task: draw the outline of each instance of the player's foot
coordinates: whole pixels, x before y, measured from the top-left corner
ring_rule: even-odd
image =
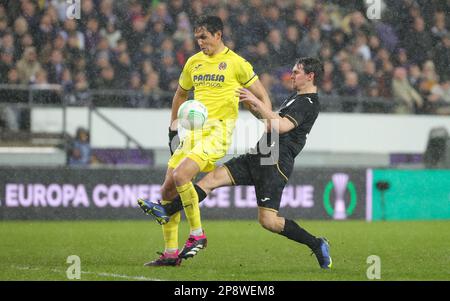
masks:
[[[204,233],[200,236],[196,236],[190,235],[183,248],[179,256],[180,258],[187,259],[195,256],[201,249],[206,248],[207,244],[207,239],[205,233],[203,232]]]
[[[154,203],[147,200],[142,199],[138,199],[137,202],[141,209],[148,215],[149,215],[153,216],[160,225],[166,224],[169,220],[170,218],[167,214],[163,206],[158,202],[159,203]]]
[[[328,239],[324,238],[319,238],[320,242],[318,247],[317,248],[312,250],[313,253],[316,257],[321,268],[324,269],[331,269],[332,265],[332,260],[330,256]]]
[[[157,252],[160,256],[159,258],[153,261],[144,264],[144,266],[150,267],[169,266],[179,266],[182,260],[183,259],[179,258],[179,254],[178,249],[175,253],[171,253],[163,252],[165,253]]]

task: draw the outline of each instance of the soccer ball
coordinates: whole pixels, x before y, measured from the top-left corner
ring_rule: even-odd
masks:
[[[208,117],[208,113],[207,109],[200,101],[196,100],[187,100],[180,106],[178,112],[177,117],[179,122],[182,127],[188,130],[194,130],[201,129]]]

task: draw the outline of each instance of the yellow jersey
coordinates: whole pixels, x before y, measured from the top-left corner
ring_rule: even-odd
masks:
[[[238,88],[251,86],[258,78],[253,69],[252,65],[243,58],[227,47],[223,51],[213,56],[207,56],[203,52],[199,52],[189,58],[184,67],[179,79],[179,84],[182,89],[187,90],[194,89],[194,99],[201,101],[208,110],[208,119],[212,120],[217,119],[222,120],[237,119],[238,115],[238,106],[239,100],[235,93]]]

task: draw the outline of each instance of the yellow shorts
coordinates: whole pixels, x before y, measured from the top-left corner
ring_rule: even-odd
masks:
[[[190,158],[198,164],[201,172],[208,172],[214,170],[217,161],[224,157],[231,143],[231,140],[235,124],[235,121],[212,120],[207,122],[201,130],[194,131],[190,131],[182,141],[177,149],[168,162],[168,167],[174,169],[186,158]]]

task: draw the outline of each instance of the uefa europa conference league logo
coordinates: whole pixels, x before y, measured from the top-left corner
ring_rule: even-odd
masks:
[[[324,206],[328,215],[332,216],[335,220],[341,220],[345,219],[352,214],[356,206],[357,202],[357,196],[355,187],[353,183],[349,180],[349,176],[344,173],[337,173],[332,175],[332,180],[326,186],[324,192]],[[350,202],[348,207],[346,209],[346,205],[344,197],[346,190],[350,191],[349,192],[350,198]],[[334,208],[332,207],[330,199],[330,194],[334,187],[335,197]]]

